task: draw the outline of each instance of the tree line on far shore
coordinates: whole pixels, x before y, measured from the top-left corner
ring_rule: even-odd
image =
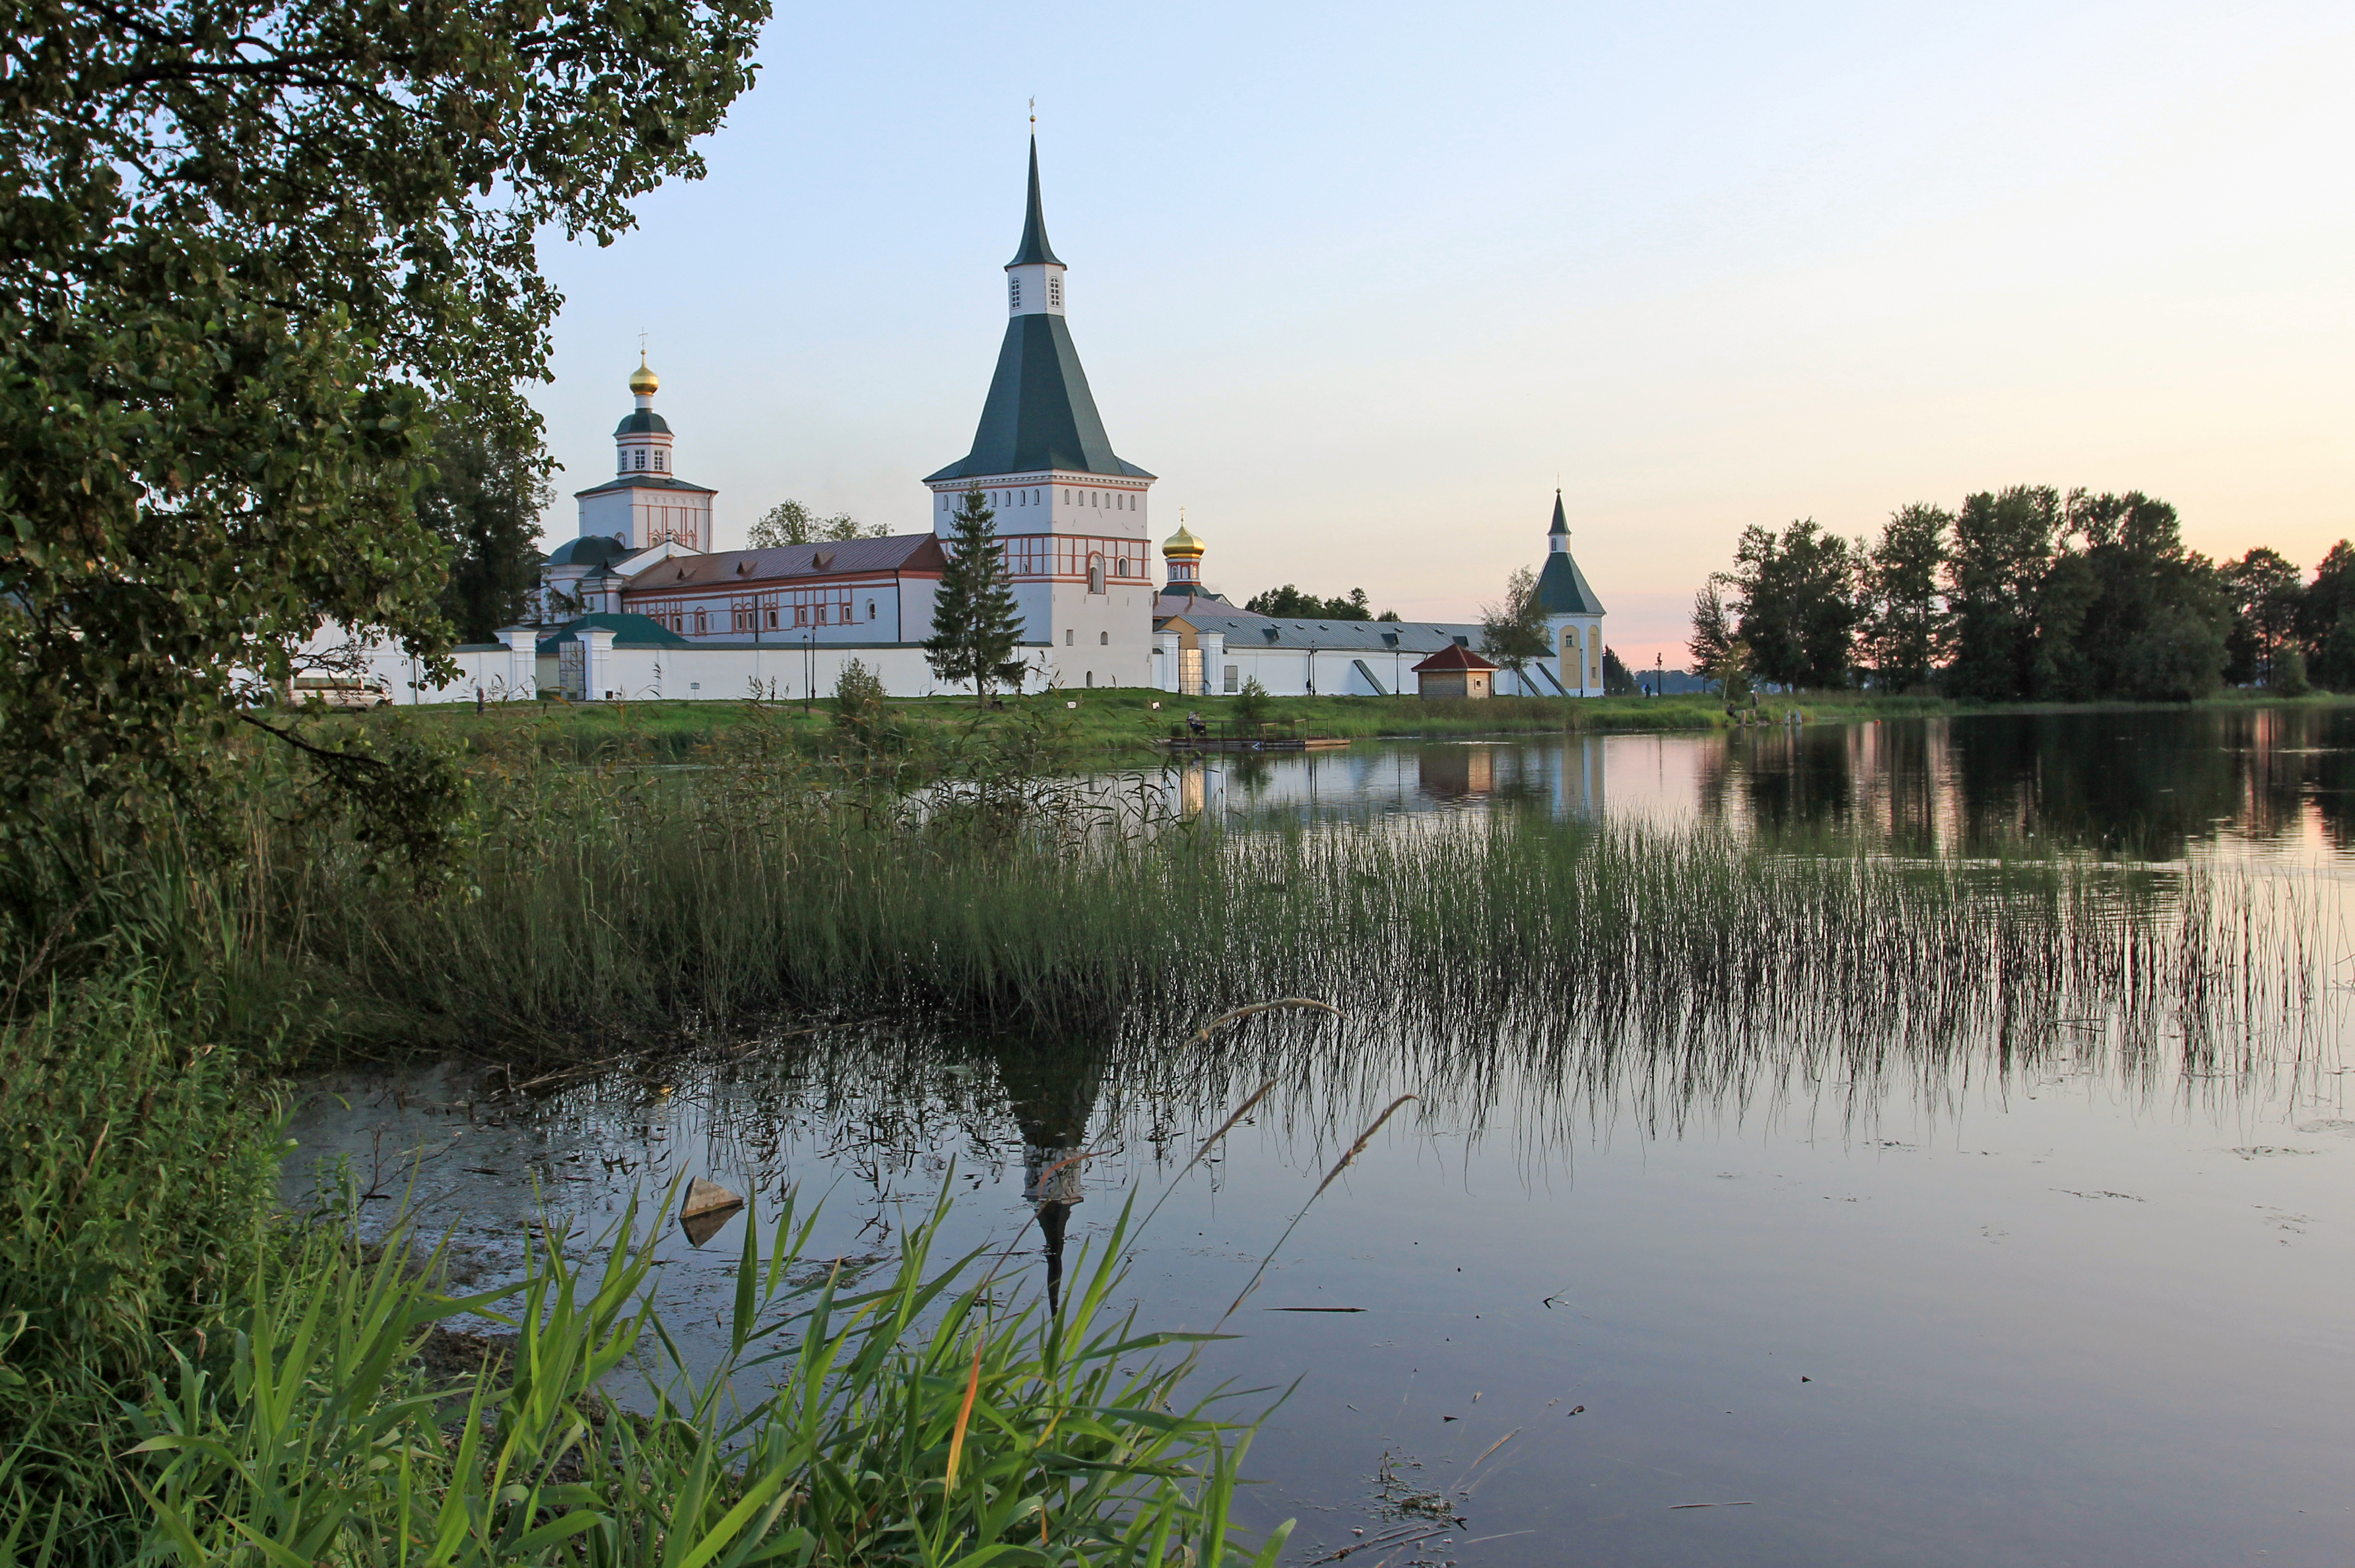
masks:
[[[1921,502],[1893,512],[1875,540],[1849,540],[1804,518],[1779,531],[1753,524],[1742,534],[1732,569],[1716,573],[1696,597],[1689,647],[1695,667],[1735,696],[1755,681],[1813,690],[1859,686],[1986,700],[2191,699],[2235,684],[2299,695],[2314,685],[2355,690],[2355,543],[2337,543],[2307,580],[2296,565],[2267,547],[2220,563],[2184,547],[2175,507],[2146,495],[2019,486],[1969,495],[1956,510]]]

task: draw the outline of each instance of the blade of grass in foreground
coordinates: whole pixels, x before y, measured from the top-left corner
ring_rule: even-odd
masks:
[[[158,1381],[138,1413],[142,1439],[123,1456],[151,1507],[147,1557],[209,1568],[252,1563],[636,1564],[728,1568],[769,1562],[948,1566],[988,1562],[1237,1564],[1273,1558],[1230,1543],[1226,1514],[1248,1430],[1176,1403],[1203,1336],[1138,1334],[1106,1306],[1124,1266],[1127,1210],[1080,1295],[1059,1314],[1002,1301],[976,1251],[935,1270],[929,1251],[949,1211],[946,1191],[927,1217],[903,1232],[898,1268],[871,1288],[842,1294],[837,1271],[797,1278],[787,1260],[810,1233],[789,1197],[774,1226],[779,1253],[763,1270],[750,1212],[728,1348],[718,1368],[697,1377],[677,1359],[633,1392],[623,1385],[642,1348],[667,1342],[650,1298],[655,1237],[630,1212],[603,1243],[573,1257],[543,1228],[518,1282],[485,1295],[444,1296],[398,1226],[371,1263],[338,1227],[321,1226],[289,1257],[260,1261],[236,1330],[240,1355],[225,1377],[180,1360],[176,1381]],[[467,1312],[509,1323],[516,1336],[460,1387],[432,1384],[414,1359],[430,1327]]]

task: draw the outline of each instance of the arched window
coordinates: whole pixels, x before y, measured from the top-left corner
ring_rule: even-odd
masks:
[[[1092,671],[1087,671],[1085,677],[1086,687],[1092,688],[1094,684],[1093,679]]]
[[[867,619],[871,622],[877,619],[877,604],[875,601],[869,600],[867,605]]]
[[[708,631],[707,613],[699,608],[694,613],[695,631],[697,635],[703,635]]]
[[[779,622],[778,613],[775,609],[772,608],[766,612],[766,624],[769,629],[773,629],[777,628]]]
[[[1100,632],[1100,645],[1109,645],[1109,637],[1108,631],[1104,632]]]
[[[1100,555],[1090,555],[1088,561],[1088,592],[1092,594],[1101,594],[1106,592],[1103,558]]]

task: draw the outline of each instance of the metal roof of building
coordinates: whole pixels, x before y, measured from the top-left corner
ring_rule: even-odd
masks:
[[[559,546],[548,558],[549,566],[602,566],[632,552],[619,540],[606,535],[584,535]]]
[[[928,482],[1057,470],[1114,476],[1149,478],[1156,476],[1118,457],[1112,449],[1064,316],[1037,313],[1010,318],[971,451],[964,458],[927,476]]]
[[[937,573],[946,566],[946,558],[933,534],[923,534],[811,543],[734,551],[677,555],[655,562],[630,581],[631,592],[690,591],[790,579],[827,579],[895,572]]]
[[[660,415],[650,409],[641,409],[633,411],[618,424],[614,432],[617,437],[627,434],[654,433],[672,433],[666,421]]]
[[[1550,549],[1537,584],[1540,607],[1548,614],[1602,615],[1605,613],[1567,547],[1569,533],[1561,494],[1559,488],[1548,533],[1550,540],[1557,536],[1564,541],[1561,550]]]
[[[1539,578],[1537,591],[1540,606],[1547,614],[1603,615],[1605,612],[1568,550],[1550,552]]]
[[[1452,671],[1495,671],[1501,667],[1466,646],[1453,642],[1412,667],[1414,673],[1437,673]]]
[[[580,617],[536,641],[536,653],[548,654],[562,642],[577,640],[580,633],[591,630],[608,630],[615,634],[614,647],[680,647],[696,645],[648,615],[628,613],[601,613]]]
[[[1159,624],[1180,621],[1197,632],[1221,635],[1228,647],[1238,650],[1253,647],[1361,653],[1433,653],[1452,645],[1469,645],[1477,642],[1481,628],[1476,624],[1295,620],[1268,617],[1249,613],[1228,613],[1189,609]]]
[[[1007,268],[1030,264],[1063,265],[1051,251],[1044,226],[1036,135],[1031,138],[1029,152],[1028,204],[1024,229],[1016,257],[1007,264]]]
[[[605,492],[635,488],[667,490],[711,495],[717,495],[716,489],[687,483],[664,474],[644,473],[631,473],[574,493],[577,497]]]

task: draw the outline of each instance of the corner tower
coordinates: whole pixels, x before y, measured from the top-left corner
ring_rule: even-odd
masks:
[[[1005,267],[1008,323],[971,449],[964,458],[927,476],[932,531],[945,537],[964,493],[979,489],[995,512],[1033,659],[1052,681],[1068,688],[1146,685],[1153,587],[1149,568],[1147,491],[1156,476],[1114,454],[1067,325],[1066,264],[1054,253],[1046,232],[1035,135],[1029,148],[1028,200],[1018,252]]]
[[[1538,580],[1537,594],[1558,660],[1557,676],[1564,690],[1574,697],[1604,695],[1603,620],[1604,610],[1573,559],[1561,495],[1558,489],[1548,537],[1549,552]]]

